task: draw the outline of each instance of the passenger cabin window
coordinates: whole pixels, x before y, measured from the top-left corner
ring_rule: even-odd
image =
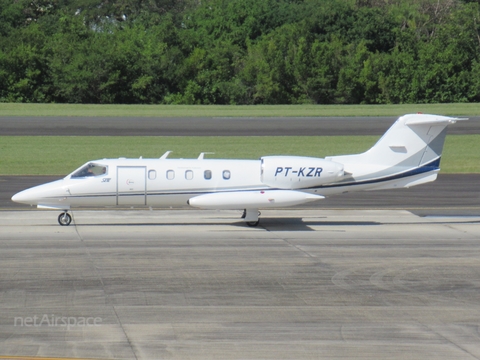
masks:
[[[155,180],[157,175],[155,170],[149,170],[148,174],[148,178],[151,180]]]
[[[223,179],[228,180],[229,180],[231,176],[231,172],[228,170],[224,170],[223,173]]]
[[[204,177],[206,180],[210,180],[212,177],[212,171],[210,170],[205,170],[204,173]]]
[[[192,170],[188,170],[185,172],[185,176],[186,180],[192,180],[193,178],[193,172]]]
[[[166,174],[167,179],[169,180],[173,180],[175,177],[175,172],[172,170],[168,170]]]
[[[71,175],[71,178],[78,178],[87,177],[102,176],[108,174],[108,166],[100,164],[92,163],[88,163],[80,169]]]

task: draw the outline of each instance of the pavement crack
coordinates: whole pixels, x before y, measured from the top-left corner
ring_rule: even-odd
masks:
[[[75,212],[71,211],[71,214],[74,225],[75,231],[81,242],[83,242],[83,239],[81,235],[78,230],[77,225],[77,223],[75,219],[74,213]]]
[[[138,360],[138,358],[131,340],[128,335],[120,319],[116,310],[115,306],[112,306],[114,312],[121,329],[124,334],[125,338],[126,338],[130,348],[136,360]]]
[[[263,227],[267,232],[273,235],[278,239],[286,243],[291,247],[292,247],[301,252],[307,256],[313,259],[317,259],[317,258],[309,253],[302,249],[298,246],[294,244],[293,244],[287,239],[277,235],[266,227]]]
[[[435,334],[442,338],[451,344],[455,347],[471,356],[475,359],[479,360],[480,358],[473,354],[469,351],[465,349],[461,346],[455,342],[451,340],[446,336],[433,329],[429,326],[425,324],[424,324],[427,328]]]
[[[94,270],[96,276],[101,284],[102,290],[106,298],[106,292],[104,283],[101,275],[94,261],[91,253],[83,238],[78,229],[77,224],[74,218],[73,211],[72,213],[72,217],[74,221],[75,226],[75,230],[84,250],[89,262]],[[138,358],[133,345],[120,319],[116,310],[115,306],[111,306],[114,312],[118,322],[133,354],[136,360],[138,360]]]
[[[87,255],[88,261],[91,265],[94,270],[96,276],[100,282],[103,290],[104,294],[106,294],[105,287],[102,277],[98,270],[97,266],[96,266],[91,253],[83,238],[79,232],[78,229],[76,222],[75,223],[75,230],[84,250],[86,255]],[[72,213],[72,218],[73,216],[73,211]]]

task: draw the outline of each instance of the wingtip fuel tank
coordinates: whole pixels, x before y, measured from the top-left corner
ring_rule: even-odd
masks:
[[[257,208],[274,208],[292,206],[301,204],[317,200],[323,199],[323,196],[298,191],[288,190],[259,190],[257,191],[246,191],[224,192],[219,192],[196,196],[189,199],[188,204],[191,206],[206,209],[234,209]]]

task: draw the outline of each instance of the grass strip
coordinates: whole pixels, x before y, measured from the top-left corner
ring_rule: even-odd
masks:
[[[41,137],[31,136],[1,136],[0,141],[0,175],[66,175],[87,161],[106,158],[130,157],[159,158],[166,150],[172,150],[171,158],[196,158],[200,152],[214,152],[216,155],[206,155],[207,158],[255,159],[268,155],[292,155],[322,157],[333,155],[361,153],[371,147],[380,138],[376,136],[296,136],[276,137],[272,136],[258,137],[147,137],[99,137],[77,136],[64,137],[52,136]],[[480,173],[480,135],[448,135],[442,159],[442,173]]]
[[[480,103],[432,104],[369,105],[260,105],[244,106],[222,105],[123,105],[116,104],[110,105],[76,104],[36,104],[14,103],[0,103],[0,116],[52,116],[117,117],[121,116],[128,117],[310,117],[359,116],[398,116],[409,113],[421,112],[445,115],[468,116],[480,115]]]

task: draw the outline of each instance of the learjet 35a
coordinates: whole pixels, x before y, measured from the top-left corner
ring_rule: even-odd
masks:
[[[106,159],[91,161],[60,180],[40,185],[20,192],[11,197],[14,202],[35,205],[39,208],[61,210],[58,220],[61,225],[69,225],[71,221],[69,210],[76,207],[108,206],[131,207],[165,207],[188,206],[206,209],[235,209],[244,210],[242,218],[250,226],[256,226],[259,221],[259,209],[278,208],[302,204],[340,193],[357,191],[406,188],[434,181],[438,175],[441,156],[448,125],[464,119],[426,114],[409,114],[399,118],[372,148],[361,154],[334,156],[322,158],[291,156],[265,156],[256,160],[204,159],[204,152],[196,159],[168,159],[169,151],[158,159]]]

